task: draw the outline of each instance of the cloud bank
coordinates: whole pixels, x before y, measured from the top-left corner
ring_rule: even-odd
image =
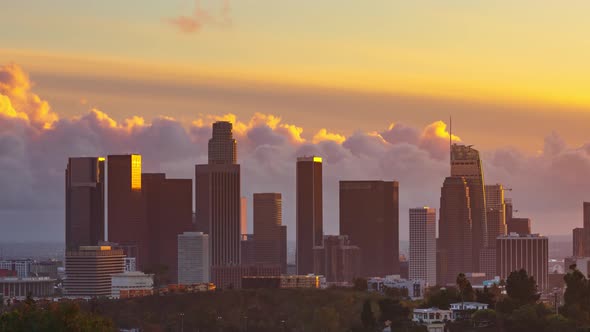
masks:
[[[64,218],[58,213],[24,223],[27,213],[33,211],[62,211],[64,204],[64,170],[69,156],[100,156],[109,154],[138,153],[143,154],[144,170],[148,172],[165,172],[171,177],[194,178],[194,164],[206,162],[207,142],[211,134],[211,123],[218,120],[232,121],[238,145],[238,159],[243,169],[243,194],[250,198],[254,192],[279,192],[283,194],[284,222],[289,228],[289,237],[294,238],[295,164],[297,156],[315,154],[324,157],[324,215],[326,234],[338,233],[338,180],[396,180],[400,182],[400,232],[402,238],[407,238],[408,208],[427,205],[438,208],[441,183],[449,173],[448,156],[449,133],[444,121],[434,121],[424,128],[417,128],[394,122],[369,132],[360,131],[348,136],[323,128],[314,133],[307,133],[300,125],[284,122],[279,115],[255,113],[248,119],[240,119],[232,114],[203,114],[189,122],[181,122],[169,116],[146,119],[139,114],[117,123],[106,111],[93,108],[76,117],[62,118],[40,97],[33,92],[30,78],[19,66],[12,64],[0,67],[0,212],[10,212],[11,218],[1,217],[3,230],[12,230],[32,224],[48,224],[62,234]],[[590,170],[590,144],[571,148],[556,132],[546,137],[543,150],[531,155],[510,147],[482,151],[486,183],[500,182],[513,189],[510,195],[521,215],[533,218],[533,231],[563,234],[581,224],[581,201],[589,199],[590,177],[585,176]],[[460,137],[453,135],[453,141],[460,142]]]

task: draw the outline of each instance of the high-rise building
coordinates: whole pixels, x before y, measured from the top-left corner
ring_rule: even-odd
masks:
[[[487,223],[488,247],[495,248],[497,236],[506,235],[506,209],[504,195],[504,189],[501,184],[485,185],[487,214]]]
[[[66,250],[74,250],[82,246],[97,245],[99,241],[104,241],[104,183],[105,179],[104,158],[90,157],[82,157],[78,158],[69,158],[67,167],[65,173],[66,179],[65,183],[66,203]]]
[[[395,181],[340,181],[339,205],[340,215],[340,233],[348,236],[352,244],[357,246],[361,249],[362,263],[361,273],[363,277],[383,277],[387,275],[399,274],[399,184]]]
[[[141,155],[132,154],[130,155],[111,155],[107,157],[106,174],[107,209],[106,213],[107,219],[107,236],[105,240],[112,243],[117,243],[119,248],[123,248],[126,256],[137,258],[137,265],[140,270],[144,268],[144,261],[147,262],[148,256],[148,227],[145,215],[145,207],[142,193],[141,170],[142,162]]]
[[[464,177],[469,189],[469,197],[472,225],[472,264],[473,270],[478,272],[480,268],[479,263],[480,251],[488,245],[488,234],[486,200],[486,195],[482,163],[479,155],[479,151],[471,147],[457,144],[452,144],[451,149],[451,177]]]
[[[124,255],[123,250],[117,249],[112,249],[108,246],[83,246],[76,250],[67,250],[65,260],[66,278],[64,282],[65,294],[71,297],[106,297],[111,295],[111,276],[124,272]]]
[[[323,194],[322,183],[322,157],[312,156],[310,157],[300,157],[297,159],[296,174],[296,262],[298,274],[308,274],[313,272],[313,247],[322,245],[323,237],[323,203],[322,198]]]
[[[531,220],[528,218],[515,218],[513,217],[507,224],[507,234],[514,233],[520,234],[523,235],[531,234]]]
[[[254,235],[252,234],[242,234],[241,237],[240,246],[241,250],[240,255],[241,255],[240,262],[243,265],[252,265],[256,263],[255,254],[255,250],[256,250],[255,246]]]
[[[583,246],[584,250],[584,256],[586,257],[590,257],[590,202],[583,202],[583,218],[584,238],[584,242]]]
[[[324,275],[326,282],[342,284],[350,284],[353,280],[361,275],[361,252],[359,247],[351,244],[347,235],[329,235],[324,236],[323,245],[314,247],[314,275]]]
[[[255,193],[253,196],[254,238],[254,244],[255,250],[254,255],[255,263],[259,264],[274,265],[280,265],[282,268],[282,273],[286,273],[286,256],[287,252],[286,243],[286,231],[282,230],[287,227],[282,225],[282,197],[280,193]]]
[[[208,235],[201,232],[186,232],[178,235],[178,284],[185,284],[208,283],[210,279],[209,248],[209,244]]]
[[[241,206],[240,223],[240,227],[241,231],[239,232],[243,235],[244,234],[248,234],[248,230],[247,227],[248,223],[247,204],[247,197],[241,197]]]
[[[169,283],[177,283],[178,260],[177,243],[178,235],[193,230],[192,219],[192,179],[167,179],[164,173],[142,173],[142,191],[145,199],[146,215],[149,237],[149,257],[144,265],[144,270],[151,271],[164,268],[166,272],[159,278]]]
[[[504,202],[505,204],[505,212],[506,210],[505,217],[506,223],[507,223],[512,219],[513,215],[513,206],[512,199],[510,198],[505,198]]]
[[[439,232],[438,248],[440,264],[447,264],[439,267],[441,274],[439,280],[443,285],[455,283],[456,278],[459,273],[473,272],[473,262],[472,255],[475,254],[472,250],[472,228],[470,196],[470,188],[463,177],[447,177],[441,189]]]
[[[584,257],[585,253],[584,242],[584,238],[585,232],[584,228],[574,228],[573,231],[573,254],[572,252],[573,257]]]
[[[497,270],[501,279],[505,280],[509,276],[511,272],[523,269],[527,271],[528,275],[533,276],[537,283],[539,290],[546,290],[548,283],[548,238],[537,234],[515,234],[514,233],[504,236],[498,237],[496,246],[497,254]]]
[[[237,159],[237,145],[232,133],[232,123],[221,121],[213,124],[213,134],[209,142],[209,163],[204,165],[196,165],[195,172],[195,202],[197,218],[197,230],[209,235],[211,251],[211,265],[240,264],[241,219],[240,172],[240,165],[236,163]]]
[[[233,136],[233,127],[232,123],[225,121],[220,121],[213,123],[212,137],[209,141],[208,146],[208,164],[217,164],[232,165],[237,164],[237,143]]]
[[[422,207],[418,208],[413,208],[409,210],[409,257],[409,278],[423,280],[432,286],[436,285],[437,280],[436,275],[436,209],[427,207]]]

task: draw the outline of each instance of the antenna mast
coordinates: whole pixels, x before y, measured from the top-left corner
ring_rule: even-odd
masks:
[[[450,160],[452,163],[452,116],[449,116],[449,146]]]

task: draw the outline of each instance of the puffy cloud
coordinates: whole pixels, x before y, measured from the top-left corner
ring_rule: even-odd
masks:
[[[31,87],[31,83],[27,74],[23,71],[21,67],[15,64],[0,66],[0,114],[7,117],[18,118],[25,120],[31,124],[35,129],[45,129],[50,128],[58,119],[58,115],[51,111],[48,103],[35,94],[30,91]]]
[[[184,33],[195,33],[200,31],[205,26],[215,26],[222,27],[231,25],[231,19],[230,14],[231,10],[229,0],[224,0],[221,8],[217,11],[206,10],[200,6],[200,2],[197,0],[195,3],[195,8],[193,14],[189,16],[182,15],[177,17],[167,19],[166,22],[175,27],[180,31]]]
[[[282,192],[284,201],[284,221],[289,227],[290,238],[294,236],[295,162],[298,155],[319,155],[324,157],[325,227],[327,234],[338,233],[338,181],[360,179],[396,180],[400,182],[400,230],[402,239],[407,237],[407,209],[416,206],[438,206],[441,183],[449,173],[448,158],[449,134],[445,122],[436,121],[420,129],[398,123],[369,132],[358,131],[348,136],[330,132],[324,129],[305,140],[302,127],[285,122],[278,115],[255,113],[248,119],[240,119],[234,114],[215,115],[202,114],[189,124],[164,116],[149,120],[139,116],[117,121],[104,111],[92,108],[86,114],[71,118],[60,118],[53,112],[40,112],[40,98],[32,93],[28,76],[16,65],[2,67],[0,80],[0,208],[19,210],[54,209],[63,210],[63,179],[67,158],[71,156],[94,156],[125,153],[142,153],[145,172],[166,172],[171,177],[194,178],[194,164],[207,162],[207,142],[211,135],[211,123],[223,119],[233,123],[243,175],[243,194],[250,197],[255,192]],[[580,147],[569,147],[558,134],[552,133],[546,137],[543,150],[533,155],[508,147],[482,152],[487,183],[499,182],[513,188],[511,195],[517,208],[534,220],[533,227],[535,231],[558,233],[570,232],[565,227],[577,227],[581,200],[589,200],[590,177],[583,176],[590,171],[590,144]],[[61,219],[52,221],[58,229],[63,227]],[[460,137],[453,136],[452,140],[459,143]]]

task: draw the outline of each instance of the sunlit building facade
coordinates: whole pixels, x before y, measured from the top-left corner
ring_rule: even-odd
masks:
[[[480,158],[479,151],[469,146],[455,144],[451,144],[451,177],[463,177],[469,188],[469,198],[472,226],[472,242],[471,246],[472,252],[472,267],[473,271],[480,271],[479,261],[480,250],[488,246],[488,229],[487,220],[486,197],[483,169],[482,162]]]
[[[460,273],[473,272],[473,254],[476,254],[472,250],[472,228],[470,196],[470,188],[463,177],[447,177],[441,189],[439,231],[438,247],[440,264],[446,264],[439,266],[440,273],[439,282],[443,285],[454,284],[457,276]]]

